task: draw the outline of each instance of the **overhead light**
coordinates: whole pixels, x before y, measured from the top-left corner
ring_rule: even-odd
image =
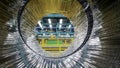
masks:
[[[51,24],[52,23],[50,18],[49,20],[48,18],[48,23]]]
[[[71,28],[71,25],[69,25],[68,28]]]
[[[38,21],[38,25],[43,29],[41,22],[42,21]]]
[[[52,25],[50,25],[50,28],[52,28]]]
[[[50,24],[49,27],[52,28],[52,24],[51,19],[48,19],[48,23]]]
[[[63,20],[64,19],[60,19],[60,24],[62,24]]]
[[[60,26],[59,24],[59,29],[61,29],[63,21],[63,19],[61,19],[59,20]]]

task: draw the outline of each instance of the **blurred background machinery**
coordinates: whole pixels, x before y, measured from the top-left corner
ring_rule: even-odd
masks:
[[[49,15],[42,18],[42,20],[38,21],[38,23],[36,27],[35,28],[36,37],[43,49],[45,49],[47,51],[59,52],[63,51],[72,43],[74,36],[74,28],[69,19],[68,19],[64,16],[60,14],[49,14]]]
[[[118,0],[0,0],[0,68],[120,68],[120,8],[120,1]],[[62,53],[54,53],[50,54],[51,50],[53,50],[53,52],[58,51],[62,51]],[[48,49],[43,47],[47,46],[48,47]],[[66,49],[62,47],[67,46]],[[70,40],[69,44],[67,41]],[[58,47],[58,49],[56,48],[53,47]],[[51,46],[53,48],[49,48]]]

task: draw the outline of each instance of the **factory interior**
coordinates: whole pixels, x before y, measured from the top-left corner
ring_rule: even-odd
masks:
[[[120,68],[120,0],[0,0],[0,68]]]

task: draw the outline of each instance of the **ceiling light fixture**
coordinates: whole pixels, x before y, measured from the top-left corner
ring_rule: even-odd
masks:
[[[41,22],[42,21],[38,21],[38,25],[43,29]]]
[[[48,19],[49,26],[52,30],[52,24],[51,19]]]
[[[70,30],[71,26],[71,25],[69,25],[68,27]]]
[[[60,19],[60,24],[62,24],[63,20],[64,19]]]

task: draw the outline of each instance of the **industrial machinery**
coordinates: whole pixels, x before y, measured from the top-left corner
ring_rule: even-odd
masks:
[[[0,68],[120,68],[120,0],[0,0]],[[52,56],[47,53],[48,52],[57,52],[55,51],[64,53],[63,54],[59,56],[52,54]],[[71,42],[74,43],[70,45]],[[62,24],[61,26],[61,22],[62,20]]]
[[[39,43],[42,47],[44,49],[47,51],[59,52],[63,51],[69,47],[67,46],[70,46],[74,38],[74,28],[71,21],[66,17],[61,14],[59,14],[53,13],[55,14],[50,14],[44,17],[40,20],[38,22],[37,27],[36,25],[34,32],[35,30],[36,37],[39,42]]]

